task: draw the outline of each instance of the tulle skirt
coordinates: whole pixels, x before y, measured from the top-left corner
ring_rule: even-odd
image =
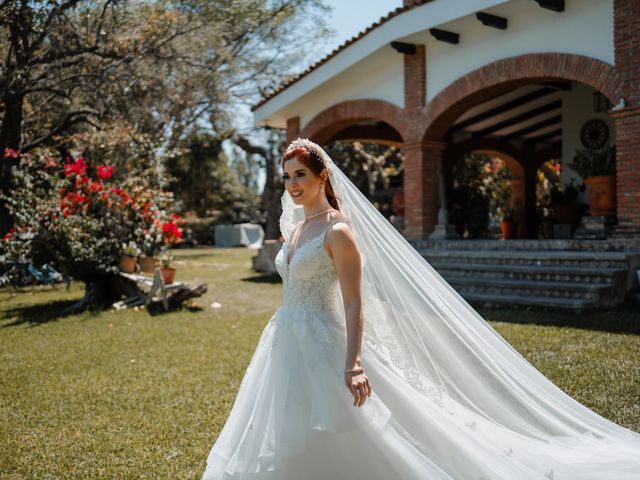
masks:
[[[364,338],[362,348],[363,364],[374,391],[362,407],[354,407],[352,396],[343,383],[346,340],[344,317],[335,311],[315,311],[284,305],[276,311],[265,327],[246,372],[230,414],[209,455],[202,480],[316,480],[396,479],[465,480],[640,480],[640,443],[633,432],[629,431],[629,442],[608,443],[587,433],[579,437],[555,437],[552,442],[539,440],[513,431],[454,403],[426,378],[420,378],[421,389],[413,388],[386,350]]]

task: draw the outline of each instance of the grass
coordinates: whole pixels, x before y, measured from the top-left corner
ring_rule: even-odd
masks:
[[[145,310],[109,311],[62,317],[55,314],[83,296],[81,285],[34,288],[17,293],[5,288],[0,293],[0,479],[199,479],[211,447],[233,403],[240,382],[263,328],[281,301],[281,284],[271,276],[261,276],[250,270],[250,257],[255,253],[245,249],[196,249],[178,251],[178,279],[209,283],[207,295],[195,300],[203,309],[150,316]],[[640,430],[640,358],[639,312],[621,311],[581,315],[528,311],[481,311],[493,327],[551,380],[581,402],[610,419],[635,430]],[[213,301],[221,304],[221,308],[211,308]]]

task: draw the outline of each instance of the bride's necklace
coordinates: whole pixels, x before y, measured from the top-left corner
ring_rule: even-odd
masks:
[[[307,220],[321,215],[329,212],[333,210],[333,208],[329,208],[329,209],[324,210],[308,216],[305,216],[305,220]]]

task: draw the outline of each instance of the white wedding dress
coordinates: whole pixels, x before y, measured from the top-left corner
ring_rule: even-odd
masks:
[[[412,480],[640,480],[640,434],[613,423],[578,403],[547,379],[483,320],[428,264],[356,189],[319,146],[304,139],[291,143],[315,150],[322,158],[341,206],[341,213],[354,232],[363,263],[362,291],[365,326],[360,358],[374,390],[362,407],[353,407],[353,397],[342,382],[346,352],[346,322],[337,275],[323,242],[332,220],[289,252],[293,232],[304,214],[285,191],[280,225],[285,241],[276,258],[276,267],[283,280],[283,303],[264,328],[229,415],[210,452],[202,480]]]
[[[599,443],[591,452],[577,452],[561,444],[544,444],[494,424],[459,405],[451,411],[437,386],[426,385],[426,397],[409,386],[391,358],[364,336],[361,356],[374,392],[361,407],[354,407],[352,395],[343,384],[343,372],[346,349],[345,319],[339,293],[339,285],[331,259],[324,247],[325,234],[320,234],[298,247],[287,266],[288,243],[284,244],[276,258],[276,266],[283,280],[283,303],[265,327],[244,377],[230,415],[210,454],[203,480],[244,479],[356,480],[411,479],[448,480],[508,480],[640,479],[640,462],[616,463],[616,472],[628,471],[613,478],[602,475],[608,459],[617,462]],[[591,470],[597,458],[599,470]],[[529,452],[535,442],[536,454]]]

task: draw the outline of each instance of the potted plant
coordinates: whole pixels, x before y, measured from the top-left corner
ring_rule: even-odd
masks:
[[[134,242],[131,241],[127,244],[122,244],[122,255],[119,266],[120,270],[125,273],[132,273],[136,271],[137,259],[140,253],[140,250]]]
[[[551,203],[554,213],[554,219],[556,224],[566,224],[575,225],[579,223],[580,219],[580,213],[577,201],[579,193],[578,187],[574,186],[573,180],[569,183],[564,185],[562,189],[554,189],[551,193]]]
[[[140,263],[141,271],[145,273],[154,273],[158,260],[158,255],[162,248],[165,242],[164,241],[162,233],[158,225],[154,224],[148,227],[144,233],[144,237],[141,239],[142,253],[139,263]]]
[[[176,269],[172,266],[174,257],[170,252],[164,252],[160,255],[159,260],[161,264],[161,273],[163,280],[164,284],[169,284],[174,282]]]
[[[504,240],[511,239],[516,237],[518,223],[515,220],[514,209],[509,205],[504,205],[497,208],[497,215],[500,221],[500,226],[502,234]]]
[[[584,149],[578,150],[575,155],[572,162],[568,166],[579,174],[583,179],[586,186],[592,216],[604,216],[615,215],[616,184],[615,179],[615,166],[616,154],[615,145],[608,145],[600,150]]]
[[[140,268],[141,272],[146,273],[153,273],[155,270],[157,258],[153,256],[142,255],[139,260]]]

